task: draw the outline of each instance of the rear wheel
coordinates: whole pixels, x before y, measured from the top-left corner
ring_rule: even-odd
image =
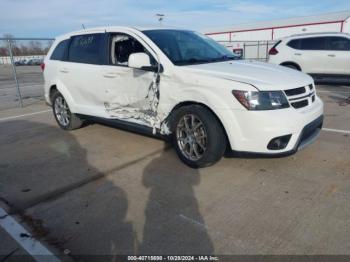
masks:
[[[226,138],[222,127],[216,116],[211,111],[204,107],[199,105],[191,105],[180,108],[176,111],[173,123],[173,143],[180,159],[186,164],[193,168],[197,168],[209,166],[220,160],[223,155],[226,148]]]
[[[54,116],[58,124],[62,129],[69,130],[73,130],[81,127],[83,123],[83,120],[81,119],[75,114],[71,112],[67,103],[65,99],[61,93],[57,91],[56,90],[52,97],[52,105]]]
[[[283,66],[299,71],[301,71],[300,67],[296,66],[298,65],[292,64],[282,64],[282,66]]]

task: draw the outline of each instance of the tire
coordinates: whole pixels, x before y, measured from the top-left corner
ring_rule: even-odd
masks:
[[[179,108],[175,111],[171,121],[172,125],[172,134],[173,144],[179,157],[184,163],[193,168],[209,167],[221,159],[226,149],[226,137],[222,125],[214,114],[208,109],[203,106],[197,105],[190,105]]]
[[[72,130],[80,128],[83,124],[85,122],[81,119],[75,114],[71,112],[62,94],[56,90],[52,96],[52,107],[54,116],[56,120],[56,121],[61,128],[65,130]]]

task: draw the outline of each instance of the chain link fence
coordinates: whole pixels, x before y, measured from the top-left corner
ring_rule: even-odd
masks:
[[[40,66],[48,51],[52,44],[54,39],[50,38],[16,38],[8,35],[0,38],[0,110],[19,106],[21,107],[32,104],[36,102],[45,100],[44,99],[43,83],[44,84],[42,71]]]
[[[220,43],[225,46],[233,52],[239,57],[242,59],[248,59],[262,61],[267,62],[269,57],[269,51],[277,41],[217,41]]]

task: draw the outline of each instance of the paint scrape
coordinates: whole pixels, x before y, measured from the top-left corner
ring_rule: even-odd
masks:
[[[153,80],[149,86],[147,94],[142,100],[134,100],[129,103],[124,103],[121,101],[119,96],[110,103],[106,101],[104,104],[106,112],[108,113],[110,117],[125,120],[147,126],[153,128],[153,134],[155,134],[157,129],[160,129],[161,134],[171,134],[170,130],[167,124],[162,122],[164,115],[158,114],[159,96],[159,87],[160,77],[158,73],[155,73]]]

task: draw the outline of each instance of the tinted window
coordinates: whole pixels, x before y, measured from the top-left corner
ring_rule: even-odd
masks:
[[[342,51],[350,51],[350,40],[346,38],[340,37],[328,37],[328,41],[327,50]]]
[[[81,35],[72,37],[71,43],[69,47],[68,60],[72,62],[84,63],[95,64],[101,64],[102,62],[103,44],[104,34],[90,34],[88,35]]]
[[[300,41],[301,40],[298,39],[290,41],[287,45],[292,48],[296,49],[300,49]]]
[[[67,44],[68,44],[69,40],[67,39],[68,40],[64,40],[57,45],[52,54],[50,58],[52,60],[63,60]]]
[[[326,48],[326,44],[325,46],[326,40],[325,42],[326,38],[322,37],[317,37],[313,38],[310,38],[300,39],[300,49],[305,50],[325,50]]]

